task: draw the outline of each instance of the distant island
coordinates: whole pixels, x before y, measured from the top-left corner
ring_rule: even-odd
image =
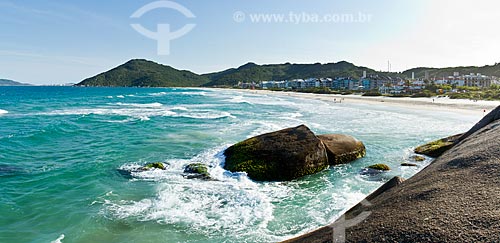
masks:
[[[16,81],[5,79],[0,79],[0,86],[31,86],[31,84],[21,83]]]

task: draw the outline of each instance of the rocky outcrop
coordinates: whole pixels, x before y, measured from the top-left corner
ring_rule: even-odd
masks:
[[[449,150],[417,174],[399,185],[390,188],[373,197],[367,197],[362,206],[355,210],[351,209],[340,218],[346,219],[346,224],[335,224],[317,230],[286,242],[389,242],[499,242],[500,228],[500,216],[498,209],[500,199],[497,195],[500,190],[500,123],[500,109],[497,108],[485,118],[487,120],[479,122],[482,126],[473,128],[474,132],[470,133]]]
[[[225,150],[224,154],[226,158],[224,166],[225,169],[234,172],[246,172],[251,179],[259,181],[281,181],[294,179],[321,171],[328,167],[328,160],[325,147],[309,128],[304,125],[300,126],[260,135],[243,141],[232,146]]]
[[[343,216],[330,225],[322,227],[314,231],[304,235],[291,239],[283,241],[282,243],[320,243],[343,242],[342,239],[333,239],[334,234],[333,229],[334,228],[351,221],[358,216],[358,217],[364,213],[362,212],[368,212],[367,208],[371,205],[370,201],[392,188],[396,187],[404,182],[404,178],[398,176],[394,177],[368,196],[364,200],[353,207],[344,214],[344,218]]]
[[[353,137],[348,135],[338,134],[327,134],[325,135],[318,135],[317,137],[322,141],[325,146],[327,152],[328,158],[328,164],[333,165],[344,164],[365,156],[366,150],[364,144],[360,141]]]
[[[463,134],[458,134],[452,136],[434,141],[428,143],[415,148],[414,152],[418,154],[421,154],[436,158],[437,157],[438,157],[455,145],[459,140],[459,138],[461,138]]]
[[[166,169],[165,164],[164,164],[161,162],[155,162],[153,163],[149,163],[139,169],[143,170],[158,169],[164,170]]]
[[[188,164],[184,169],[184,176],[188,179],[198,179],[211,180],[210,174],[208,173],[208,169],[206,165],[201,163],[191,163],[193,164]]]
[[[133,173],[145,172],[146,171],[158,169],[156,170],[166,170],[169,164],[165,162],[152,162],[154,163],[149,163],[143,166],[135,166],[124,169],[120,168],[121,169],[117,169],[117,172],[124,177],[128,179],[132,179],[133,177]]]
[[[381,174],[390,170],[390,168],[388,165],[384,164],[374,164],[362,169],[360,172],[361,176],[362,175],[372,176]]]

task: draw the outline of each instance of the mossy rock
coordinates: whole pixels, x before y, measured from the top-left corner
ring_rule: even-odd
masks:
[[[325,146],[327,153],[329,165],[335,165],[348,163],[362,157],[366,156],[366,149],[363,143],[355,138],[351,136],[342,134],[328,134],[324,135],[318,135],[318,138],[322,141]]]
[[[184,169],[184,173],[187,173],[186,178],[191,179],[197,178],[200,179],[211,179],[209,172],[208,174],[208,169],[206,165],[201,163],[191,163],[193,164],[188,164]]]
[[[389,171],[390,169],[391,168],[387,165],[383,164],[376,164],[369,166],[366,168],[371,169],[383,171]]]
[[[142,168],[147,170],[152,169],[157,169],[166,170],[165,164],[164,164],[161,162],[155,162],[153,163],[149,163],[142,167]]]
[[[437,157],[438,157],[448,150],[454,146],[456,141],[462,136],[462,134],[459,134],[445,138],[433,141],[415,148],[414,152],[418,154],[421,154],[436,158]]]
[[[417,155],[413,156],[412,155],[412,159],[417,162],[420,162],[425,161],[425,157]]]
[[[302,125],[297,127],[289,128],[274,132],[260,135],[243,141],[231,146],[224,151],[225,158],[224,169],[234,172],[246,172],[251,179],[259,181],[285,181],[295,179],[307,175],[316,173],[327,168],[328,164],[326,150],[322,143],[306,126]]]
[[[417,164],[409,163],[401,163],[401,166],[409,167],[413,167],[417,166]]]

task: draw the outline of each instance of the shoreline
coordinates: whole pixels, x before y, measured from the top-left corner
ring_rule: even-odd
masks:
[[[460,113],[468,115],[484,115],[491,111],[500,105],[500,101],[493,101],[479,100],[475,102],[471,100],[459,99],[450,99],[446,97],[436,98],[438,97],[423,98],[397,97],[372,97],[357,95],[318,94],[312,93],[287,92],[279,91],[262,90],[236,89],[209,88],[215,90],[230,90],[240,92],[269,95],[274,95],[286,97],[302,98],[307,99],[313,99],[328,102],[332,104],[345,104],[351,103],[360,104],[385,106],[389,107],[414,108],[422,110],[446,111],[451,112]],[[335,98],[337,102],[333,102]],[[341,103],[339,101],[342,99]]]

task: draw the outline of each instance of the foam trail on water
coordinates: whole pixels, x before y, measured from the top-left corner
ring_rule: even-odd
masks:
[[[53,243],[62,243],[62,240],[66,237],[64,236],[66,235],[62,234],[55,240],[50,242]]]
[[[8,112],[9,111],[0,109],[0,115],[7,114]]]
[[[164,106],[162,104],[157,102],[153,103],[148,103],[144,104],[140,103],[124,103],[118,102],[117,105],[122,106],[140,107],[143,108],[156,108]]]

